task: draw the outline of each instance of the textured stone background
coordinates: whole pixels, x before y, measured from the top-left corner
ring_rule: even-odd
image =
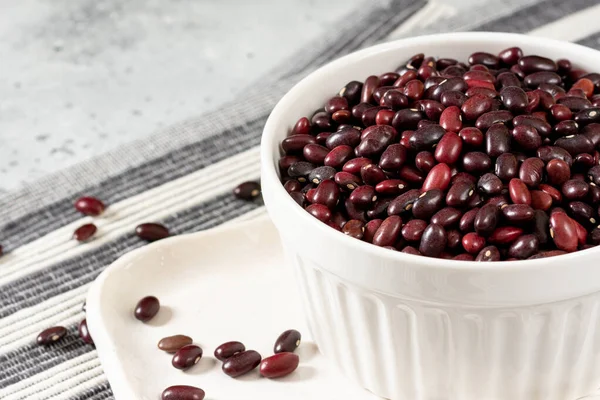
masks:
[[[337,19],[361,0],[252,0],[20,0],[0,2],[0,192],[13,189],[23,182],[28,182],[129,141],[143,138],[159,128],[218,107],[225,101],[243,95],[241,89],[292,53],[295,49],[321,34]]]

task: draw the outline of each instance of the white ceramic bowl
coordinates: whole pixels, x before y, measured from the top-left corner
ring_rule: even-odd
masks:
[[[537,54],[555,59],[567,57],[579,66],[593,70],[600,68],[600,52],[574,44],[514,34],[486,33],[457,33],[411,38],[372,47],[341,58],[312,73],[289,91],[275,107],[265,126],[261,148],[263,196],[269,213],[279,232],[288,258],[296,271],[309,324],[321,351],[363,386],[378,395],[393,399],[416,400],[570,400],[589,393],[600,385],[600,248],[547,259],[493,263],[480,263],[435,259],[394,252],[345,236],[312,217],[292,200],[279,182],[277,167],[280,142],[299,118],[310,114],[348,82],[392,70],[415,53],[466,60],[473,51],[498,52],[507,47],[520,46],[526,54]]]

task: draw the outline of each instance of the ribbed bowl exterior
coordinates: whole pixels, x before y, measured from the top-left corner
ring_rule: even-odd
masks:
[[[304,259],[287,245],[288,255],[297,277],[311,333],[322,353],[333,361],[345,374],[376,395],[395,400],[573,400],[590,393],[600,385],[600,293],[557,303],[517,308],[491,308],[427,303],[364,290],[324,271],[322,267]]]

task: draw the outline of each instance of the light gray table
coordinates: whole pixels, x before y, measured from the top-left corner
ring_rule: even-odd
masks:
[[[86,0],[70,1],[22,0],[17,2],[4,1],[0,6],[0,191],[8,190],[132,140],[143,139],[157,129],[214,108],[236,96],[243,96],[242,89],[300,47],[324,32],[330,24],[361,0],[300,1],[294,0],[195,0],[166,1],[158,0]]]

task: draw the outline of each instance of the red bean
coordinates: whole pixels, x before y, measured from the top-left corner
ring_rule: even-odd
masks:
[[[92,345],[94,344],[94,342],[88,328],[87,321],[87,319],[83,319],[80,323],[78,327],[78,332],[80,337],[84,342],[84,343]]]
[[[160,302],[156,297],[152,296],[146,296],[139,301],[136,306],[134,313],[136,318],[141,321],[145,322],[149,321],[156,316],[160,309]]]
[[[136,235],[142,239],[150,242],[159,240],[165,238],[169,236],[169,230],[164,226],[160,224],[154,223],[144,223],[137,226],[135,230]]]
[[[362,221],[356,220],[350,220],[344,224],[342,228],[342,232],[347,235],[353,237],[357,239],[362,239],[364,235],[365,229],[365,225]]]
[[[401,232],[402,220],[399,216],[393,215],[384,220],[380,226],[375,233],[373,237],[372,243],[378,246],[384,247],[385,246],[393,246],[396,242]]]
[[[258,367],[262,359],[259,353],[253,350],[248,350],[236,354],[230,357],[223,363],[222,368],[223,372],[229,376],[235,378],[245,374]]]
[[[337,204],[339,200],[340,192],[338,186],[334,181],[330,180],[324,180],[316,188],[312,199],[312,203],[321,204],[326,206],[330,209],[333,209]]]
[[[430,257],[435,257],[439,256],[446,246],[447,240],[446,232],[442,226],[437,224],[430,224],[424,231],[422,235],[419,247],[419,252],[424,255]]]
[[[440,163],[431,169],[428,174],[423,184],[422,189],[423,191],[427,191],[433,189],[446,190],[450,184],[451,176],[451,171],[449,166],[444,163]]]
[[[299,359],[298,355],[288,352],[284,352],[264,359],[260,364],[260,371],[261,375],[267,378],[277,378],[289,375],[291,373],[296,370],[299,364]]]
[[[245,346],[240,342],[234,341],[224,343],[215,349],[214,354],[215,358],[223,362],[224,362],[228,359],[234,355],[245,351]]]
[[[477,234],[484,237],[488,237],[495,229],[498,223],[499,219],[499,211],[497,206],[493,204],[486,204],[478,211],[475,217],[474,222],[474,228]]]
[[[414,219],[409,221],[403,226],[401,231],[402,235],[406,240],[416,242],[420,241],[423,232],[427,226],[427,222],[423,220]]]
[[[174,336],[165,337],[158,342],[158,348],[166,352],[171,354],[176,353],[180,349],[185,346],[192,344],[193,342],[192,338],[188,336],[182,335],[172,335]]]
[[[196,387],[183,385],[177,385],[169,387],[163,391],[161,396],[161,400],[202,400],[205,398],[205,394],[204,390]]]
[[[509,183],[509,192],[512,202],[516,204],[527,204],[527,205],[531,204],[531,194],[529,190],[525,184],[521,179],[513,178]]]
[[[296,348],[300,346],[301,340],[301,334],[299,331],[292,329],[283,332],[277,339],[274,345],[274,353],[276,354],[284,352],[294,352]]]
[[[576,251],[578,242],[577,228],[572,219],[563,213],[553,213],[550,217],[550,235],[558,249],[568,252]]]
[[[496,228],[488,238],[488,240],[490,243],[502,245],[509,244],[513,242],[522,235],[523,229],[518,227],[510,226],[503,226]]]
[[[374,235],[379,228],[383,222],[383,220],[379,219],[375,219],[368,221],[365,225],[364,235],[363,236],[363,240],[369,243],[372,243]]]
[[[332,214],[330,210],[327,206],[320,204],[312,204],[305,208],[309,213],[319,220],[323,222],[328,222],[331,218]]]
[[[67,329],[61,326],[49,328],[43,331],[38,335],[36,340],[38,345],[49,345],[54,343],[60,340],[67,335],[68,332]]]
[[[89,224],[85,224],[80,227],[74,232],[73,237],[76,241],[83,242],[88,240],[96,233],[97,229],[97,228],[94,224],[90,223]]]
[[[77,211],[81,212],[83,214],[93,216],[97,216],[103,213],[105,209],[105,206],[102,201],[94,197],[81,197],[77,199],[74,205]]]
[[[199,362],[201,358],[203,353],[202,349],[198,346],[191,344],[183,347],[178,350],[173,357],[172,362],[173,367],[182,370],[186,370],[190,368]]]
[[[549,210],[552,205],[553,201],[552,197],[548,194],[540,190],[531,191],[531,205],[534,209],[546,211]]]
[[[502,207],[501,210],[503,215],[505,219],[511,223],[516,223],[518,224],[530,221],[534,218],[534,212],[533,208],[528,205],[524,204],[510,204]]]
[[[470,254],[478,254],[482,250],[486,243],[486,239],[474,232],[469,232],[463,236],[462,241],[463,248]]]
[[[532,234],[524,235],[515,240],[509,248],[508,252],[508,256],[520,259],[525,259],[530,257],[537,253],[539,248],[539,242],[537,237]]]
[[[549,181],[553,184],[557,185],[561,185],[566,182],[570,178],[571,172],[569,165],[565,161],[558,159],[553,159],[548,162],[546,166],[546,170],[548,177]]]

